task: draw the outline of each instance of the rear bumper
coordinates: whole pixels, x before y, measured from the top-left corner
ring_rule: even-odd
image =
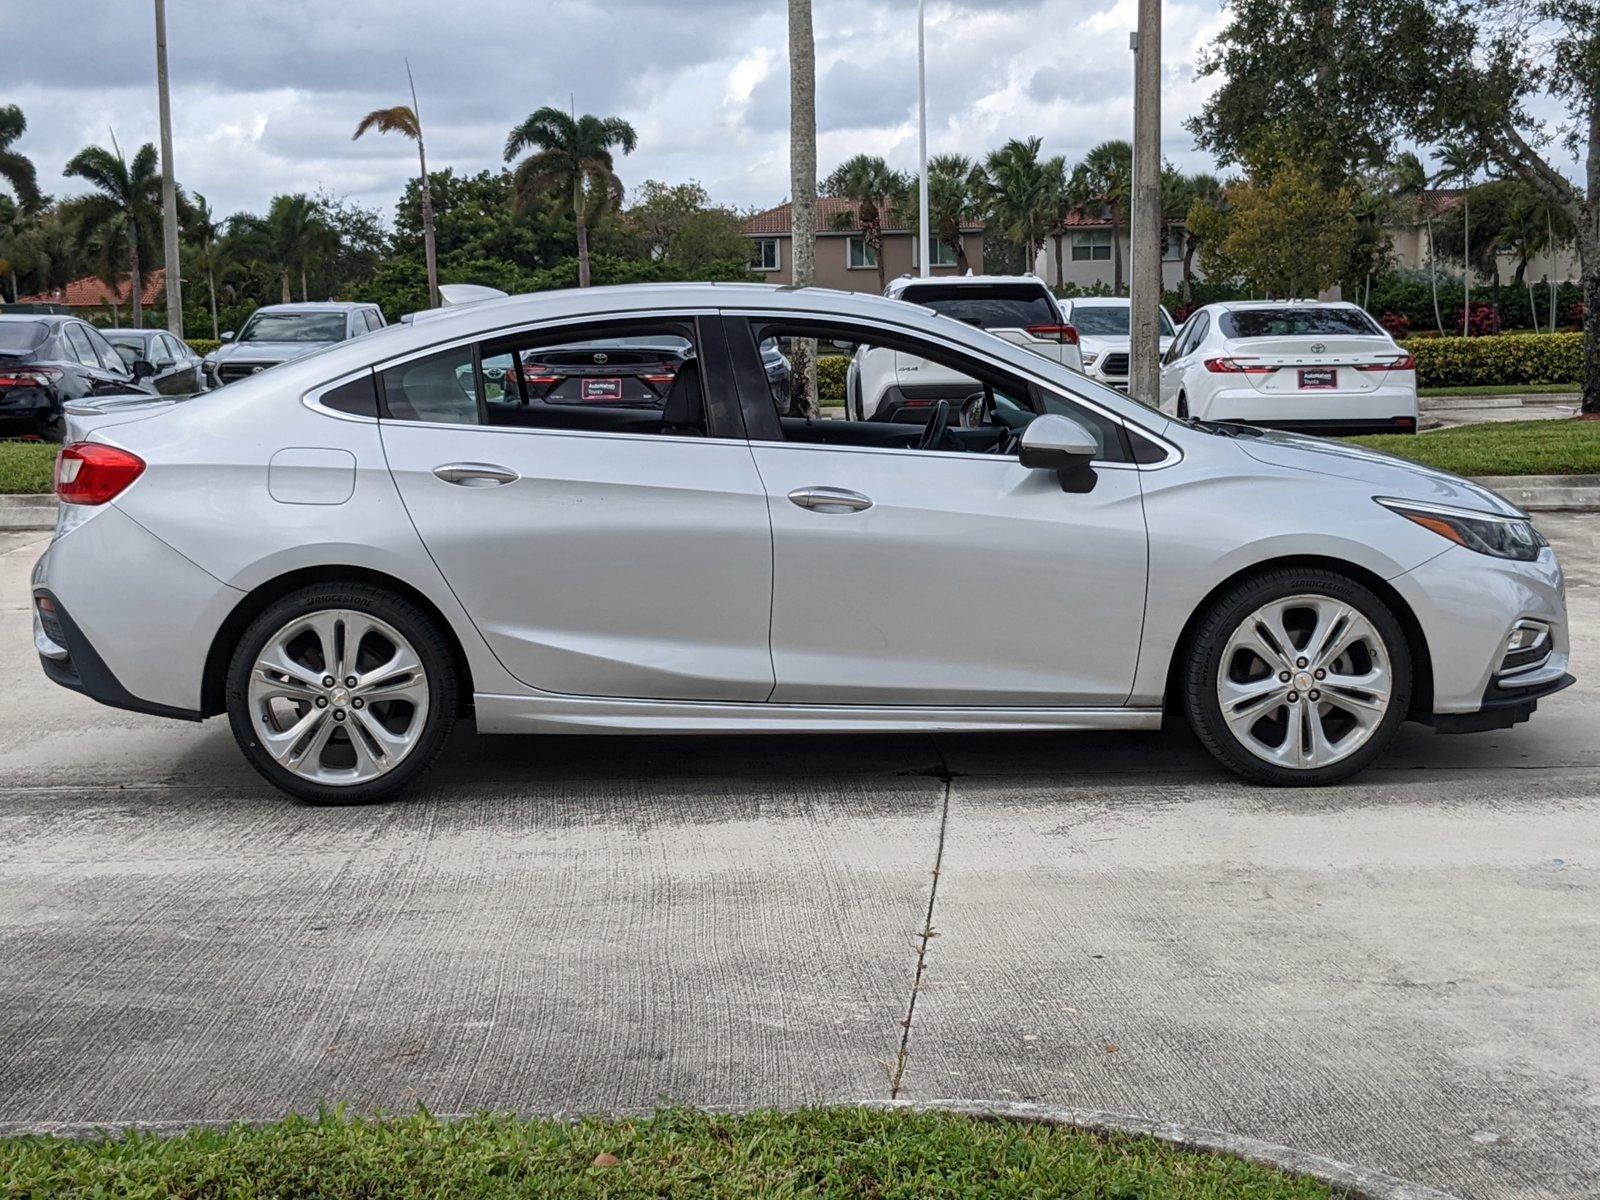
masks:
[[[1314,391],[1271,392],[1229,382],[1202,396],[1189,393],[1190,415],[1209,421],[1237,423],[1316,434],[1337,436],[1381,432],[1412,432],[1417,428],[1418,402],[1414,386],[1379,386],[1366,392]]]
[[[109,706],[152,715],[195,721],[204,719],[200,711],[148,701],[133,695],[119,680],[57,598],[46,589],[35,589],[33,616],[36,646],[43,671],[52,681]],[[47,621],[40,613],[38,602],[42,597],[55,606]]]
[[[1361,418],[1341,419],[1273,420],[1256,419],[1209,418],[1218,423],[1225,424],[1234,423],[1328,437],[1354,436],[1374,434],[1413,434],[1417,432],[1417,418],[1413,415],[1399,415],[1384,419]]]

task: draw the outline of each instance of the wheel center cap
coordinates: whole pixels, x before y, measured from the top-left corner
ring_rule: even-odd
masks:
[[[336,707],[343,707],[349,704],[350,694],[348,689],[342,686],[337,686],[331,690],[330,695],[331,703]]]
[[[1294,680],[1294,687],[1298,690],[1303,692],[1311,690],[1314,685],[1314,680],[1310,673],[1302,671],[1295,675]]]

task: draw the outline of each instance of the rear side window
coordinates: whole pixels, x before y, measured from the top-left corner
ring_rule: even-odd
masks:
[[[375,379],[372,374],[368,373],[324,392],[318,401],[323,406],[332,410],[353,415],[376,418],[378,414],[378,408]]]
[[[1224,337],[1232,339],[1242,339],[1289,336],[1362,336],[1382,335],[1383,331],[1365,313],[1355,309],[1337,308],[1282,308],[1222,312],[1218,325]]]
[[[1053,299],[1041,285],[910,285],[899,295],[901,300],[930,308],[944,316],[986,329],[1017,328],[1058,323],[1060,318]]]

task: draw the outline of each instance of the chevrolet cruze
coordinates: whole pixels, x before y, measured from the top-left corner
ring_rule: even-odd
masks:
[[[57,472],[59,527],[33,575],[34,637],[47,675],[112,706],[196,721],[225,713],[247,759],[284,791],[318,803],[375,799],[415,781],[461,719],[487,734],[1153,729],[1178,712],[1227,768],[1267,785],[1332,783],[1372,763],[1408,718],[1451,732],[1509,727],[1570,681],[1561,568],[1526,514],[1472,482],[1364,450],[1301,436],[1172,419],[974,326],[898,300],[743,285],[652,285],[492,300],[429,313],[181,403],[140,396],[73,404]],[[769,382],[763,354],[799,339],[913,355],[973,379],[971,398],[935,404],[920,424],[790,417]],[[601,341],[640,337],[682,350],[663,392],[626,403],[572,403],[531,388],[520,365]]]

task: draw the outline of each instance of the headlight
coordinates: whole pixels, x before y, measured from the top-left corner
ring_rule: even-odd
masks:
[[[1375,497],[1377,502],[1399,515],[1461,546],[1492,557],[1521,561],[1534,561],[1548,542],[1527,518],[1379,497]]]
[[[1091,366],[1097,361],[1100,356],[1098,352],[1086,352],[1081,355],[1082,362],[1085,367]]]

